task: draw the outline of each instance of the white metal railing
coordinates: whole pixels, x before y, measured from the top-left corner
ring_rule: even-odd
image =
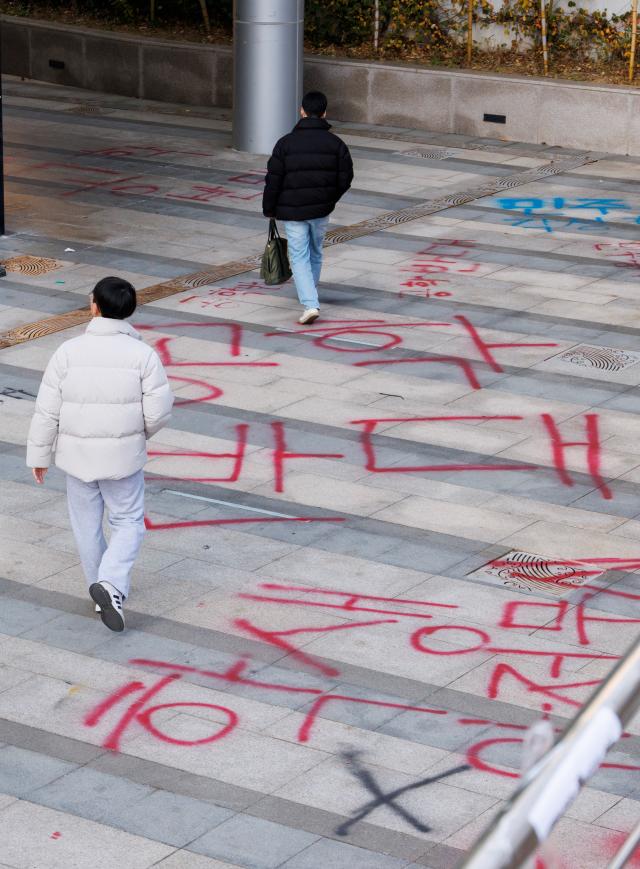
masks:
[[[639,821],[609,865],[607,869],[623,869],[631,858],[640,844],[640,821]]]
[[[469,853],[461,869],[519,869],[547,838],[555,824],[578,794],[582,786],[599,767],[610,747],[618,741],[624,729],[640,706],[640,637],[595,692],[554,745],[524,776],[517,790],[490,827]],[[608,869],[619,869],[626,864],[640,840],[640,823],[629,837]]]

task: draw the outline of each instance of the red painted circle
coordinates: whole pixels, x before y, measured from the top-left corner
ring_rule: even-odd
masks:
[[[396,346],[402,342],[402,338],[393,334],[369,329],[347,328],[332,331],[330,335],[322,336],[317,337],[314,341],[314,345],[339,352],[360,353],[371,353],[389,349]],[[345,334],[385,336],[391,339],[385,344],[377,345],[374,347],[364,347],[360,349],[337,347],[324,343],[338,336]]]
[[[442,625],[444,626],[425,627],[418,629],[411,637],[411,646],[418,651],[429,654],[447,656],[465,654],[483,650],[490,641],[490,637],[486,632],[479,629],[465,626],[451,625]],[[450,651],[437,650],[426,647],[422,644],[422,638],[432,635],[439,631],[466,631],[475,635],[480,638],[480,643],[474,646],[467,648],[463,648]]]
[[[238,716],[232,709],[212,704],[192,702],[180,702],[176,703],[161,704],[150,707],[137,715],[137,719],[146,730],[159,739],[174,745],[193,746],[207,744],[222,739],[235,728],[239,720]],[[198,740],[181,740],[171,737],[159,730],[153,725],[151,720],[154,713],[167,708],[173,709],[180,707],[195,707],[215,709],[223,712],[228,716],[229,720],[227,724],[223,726],[221,730],[211,736]]]

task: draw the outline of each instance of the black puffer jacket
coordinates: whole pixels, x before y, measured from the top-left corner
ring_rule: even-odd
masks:
[[[353,179],[353,165],[349,151],[344,142],[331,132],[329,123],[322,118],[308,117],[301,119],[292,131],[277,142],[268,163],[263,200],[263,212],[265,216],[274,216],[281,220],[300,221],[320,218],[330,214],[338,201],[349,188]]]

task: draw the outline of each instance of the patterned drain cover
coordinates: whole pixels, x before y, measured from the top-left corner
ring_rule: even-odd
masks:
[[[16,272],[33,276],[42,275],[61,267],[61,263],[54,260],[35,256],[26,255],[12,258],[2,263],[7,272]]]
[[[616,348],[602,347],[583,344],[552,358],[568,364],[575,365],[585,368],[614,372],[621,371],[637,364],[640,360],[640,354]]]
[[[109,113],[104,108],[96,104],[84,103],[73,106],[67,113],[85,115],[100,115]]]
[[[181,284],[186,288],[197,288],[209,285],[226,278],[231,277],[260,265],[262,258],[260,254],[241,261],[232,262],[215,267],[211,269],[189,275],[175,281]]]
[[[444,159],[455,156],[454,152],[438,148],[433,148],[430,150],[414,149],[400,152],[396,152],[396,156],[412,157],[416,158],[437,160]]]
[[[568,560],[550,559],[544,556],[513,550],[467,575],[482,579],[506,588],[531,592],[542,592],[556,596],[563,596],[604,573],[602,569],[593,565]]]

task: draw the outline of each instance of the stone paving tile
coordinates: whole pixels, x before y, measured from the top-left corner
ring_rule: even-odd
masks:
[[[54,781],[29,793],[30,800],[57,810],[122,828],[122,824],[111,824],[111,817],[118,814],[118,807],[126,806],[126,810],[135,813],[135,803],[152,794],[152,789],[90,769],[81,768],[60,776]]]
[[[415,496],[409,496],[397,504],[377,511],[375,517],[384,521],[413,526],[427,530],[451,533],[463,537],[469,534],[474,539],[492,543],[502,539],[510,533],[514,535],[531,525],[533,521],[527,517],[515,517],[511,514],[481,508],[452,505]]]
[[[180,848],[233,815],[230,811],[180,795],[136,784],[121,777],[117,777],[91,769],[84,768],[62,776],[50,785],[31,791],[29,796],[32,801],[91,820],[99,821],[122,830]]]
[[[62,554],[46,547],[46,542],[37,544],[23,543],[4,537],[0,549],[0,575],[6,578],[15,579],[22,582],[31,583],[45,578],[77,562],[77,555]],[[2,457],[0,455],[0,466]]]
[[[188,772],[193,772],[246,788],[270,793],[297,775],[301,775],[321,761],[322,755],[311,748],[280,742],[262,735],[236,729],[222,748],[212,743],[207,752],[193,748],[188,754],[178,748],[164,745],[159,747],[142,738],[132,742],[126,747],[129,753],[150,760],[167,761]],[[206,727],[202,720],[191,716],[183,715],[171,722],[172,732],[176,733],[178,738],[187,741],[205,738],[211,734],[211,727]],[[277,710],[278,714],[286,714],[286,710]]]
[[[226,821],[190,844],[189,848],[197,853],[237,863],[249,869],[275,869],[317,840],[317,836],[301,830],[296,830],[258,818],[239,815]]]
[[[224,862],[196,854],[190,851],[180,850],[156,864],[163,869],[243,869],[236,864]]]
[[[624,798],[618,801],[602,814],[592,819],[597,825],[620,831],[629,834],[637,823],[637,801]]]
[[[34,676],[19,685],[0,693],[0,716],[14,722],[25,724],[65,735],[76,730],[78,720],[84,706],[98,703],[101,695],[83,688],[81,692],[70,692],[70,686],[68,682],[40,676]],[[98,729],[98,733],[91,732],[89,738],[84,734],[87,742],[94,740],[96,744],[105,739],[108,731],[104,727]]]
[[[152,444],[161,451],[221,452],[233,449],[233,425],[251,426],[243,473],[237,483],[189,481],[225,475],[220,460],[155,458],[148,469],[177,479],[149,478],[148,509],[152,521],[172,523],[266,515],[251,510],[341,518],[344,522],[206,526],[150,531],[134,575],[127,635],[112,638],[92,615],[63,504],[64,475],[52,470],[44,489],[36,489],[24,464],[23,444],[41,371],[54,349],[82,326],[7,349],[0,354],[0,524],[4,529],[0,550],[0,741],[30,760],[22,765],[45,794],[72,800],[68,814],[11,802],[2,813],[22,811],[24,828],[55,817],[60,840],[44,839],[0,861],[23,867],[103,865],[67,831],[79,829],[109,866],[109,853],[126,853],[131,865],[202,869],[290,865],[453,867],[509,794],[514,781],[477,768],[405,793],[401,804],[434,829],[421,833],[384,806],[340,838],[335,831],[368,796],[340,754],[358,748],[385,788],[445,772],[467,762],[467,751],[484,739],[515,738],[540,713],[540,697],[503,683],[495,700],[486,689],[502,653],[451,654],[465,643],[464,628],[486,631],[490,643],[536,651],[586,650],[570,622],[551,635],[544,627],[498,628],[509,602],[552,607],[553,596],[504,587],[467,575],[513,547],[548,558],[637,558],[638,477],[636,369],[565,371],[553,356],[580,343],[634,351],[640,319],[634,306],[640,281],[614,247],[634,240],[633,228],[614,213],[599,223],[591,212],[579,230],[565,224],[568,213],[546,209],[547,225],[517,226],[499,198],[623,197],[640,212],[640,196],[628,180],[636,163],[597,154],[592,164],[328,248],[321,290],[324,320],[379,320],[404,343],[384,351],[296,334],[294,287],[255,288],[264,295],[219,296],[258,279],[256,271],[195,288],[140,309],[134,322],[154,324],[192,375],[223,387],[221,400],[177,406],[171,426]],[[11,234],[0,241],[3,258],[26,253],[56,259],[62,267],[41,276],[11,273],[0,310],[0,329],[78,307],[94,280],[114,270],[140,287],[260,252],[265,226],[257,200],[204,203],[88,191],[62,198],[68,172],[34,167],[83,151],[161,143],[176,153],[73,157],[87,167],[142,173],[165,194],[263,169],[263,160],[230,152],[229,112],[192,110],[9,79],[5,84],[12,174],[7,183]],[[333,226],[347,225],[408,203],[470,188],[571,154],[541,146],[348,124],[357,171],[354,188],[332,217]],[[224,674],[247,655],[248,684],[189,672],[155,702],[214,703],[237,710],[242,723],[225,741],[199,746],[170,744],[137,727],[126,734],[125,755],[100,748],[128,700],[94,730],[80,726],[85,711],[133,678],[150,685],[158,673],[128,663],[142,656]],[[598,771],[561,823],[553,845],[569,865],[605,866],[640,794],[630,770],[608,768]],[[584,414],[599,413],[602,468],[612,479],[613,500],[603,500],[578,445],[565,450],[573,485],[562,485],[540,418],[550,412],[569,442],[585,441]],[[206,706],[158,708],[154,723],[185,742],[208,736],[222,714]],[[110,805],[110,828],[85,820],[80,777],[144,795],[123,809]],[[168,324],[213,322],[241,326],[244,360],[278,362],[279,368],[202,368],[200,362],[228,358],[222,331]],[[537,472],[400,472],[401,467],[481,462],[495,455],[540,463]],[[489,365],[458,327],[408,328],[397,323],[453,322],[466,315],[485,341],[501,344],[554,341],[557,348],[492,347],[497,364]],[[284,493],[273,493],[273,421],[286,425],[288,449],[345,456],[286,461]],[[618,654],[637,632],[634,625],[589,622],[590,649]],[[298,742],[312,697],[291,689],[336,690],[365,702],[327,702],[313,724],[307,745]],[[433,253],[450,271],[435,274],[446,297],[403,285]],[[261,643],[232,624],[239,617],[281,634],[314,658],[297,659],[272,640]],[[587,608],[593,617],[634,617],[636,600],[603,592]],[[373,473],[351,419],[388,417],[374,437],[378,469]],[[414,356],[455,354],[472,361],[482,389],[452,366],[406,364]],[[302,588],[303,599],[283,604],[236,597],[265,592],[264,583]],[[485,748],[485,759],[513,771],[520,767],[520,746],[514,741]],[[597,581],[627,595],[638,593],[637,576],[626,569],[608,571]],[[430,621],[377,612],[407,607],[410,599],[458,607],[429,611]],[[565,661],[565,671],[585,680],[604,677],[609,661]],[[46,757],[84,767],[49,784],[38,779]],[[413,159],[399,153],[421,145],[454,149],[447,161]],[[610,754],[613,763],[637,765],[637,738],[629,737]],[[204,805],[223,812],[250,811],[207,832]],[[417,652],[423,627],[456,628],[428,638],[437,656]],[[223,850],[175,850],[203,833]],[[475,241],[466,258],[475,271],[460,273],[456,240]],[[554,681],[533,658],[518,665],[540,683]],[[72,110],[83,99],[110,114],[81,116]],[[434,707],[448,715],[424,714],[374,702]],[[524,420],[450,420],[465,415],[524,416]],[[395,623],[330,632],[365,620],[395,619]],[[560,726],[575,709],[558,701],[553,720]],[[444,416],[435,427],[392,420]],[[337,336],[369,343],[382,341],[366,332]],[[193,387],[181,385],[180,398],[198,397]],[[323,676],[322,665],[340,670],[338,677]],[[381,357],[385,366],[353,365]],[[562,599],[575,608],[580,590]]]
[[[3,811],[3,858],[18,869],[40,866],[55,869],[72,866],[76,869],[116,869],[121,866],[130,869],[146,869],[171,853],[173,847],[140,838],[100,824],[20,800]],[[53,833],[61,833],[57,838]]]
[[[21,637],[51,646],[78,652],[87,652],[102,643],[103,637],[96,630],[96,621],[75,615],[65,614],[46,622],[42,625],[22,633]]]
[[[49,491],[38,490],[31,486],[23,484],[3,480],[2,487],[0,490],[0,512],[3,514],[11,514],[18,513],[24,510],[31,510],[40,505],[55,498],[55,495]]]
[[[53,736],[47,731],[3,719],[0,722],[0,732],[7,745],[25,749],[30,752],[29,759],[37,765],[40,756],[47,755],[51,758],[60,759],[74,765],[86,764],[105,754],[104,750],[65,736]]]
[[[0,614],[0,630],[3,634],[16,636],[26,631],[58,617],[59,613],[54,609],[47,607],[36,606],[17,600],[3,599]]]
[[[425,829],[412,829],[413,835],[428,841],[441,841],[477,814],[495,803],[495,799],[436,782],[428,785],[424,790],[418,789],[403,795],[403,807],[413,815]],[[362,787],[352,776],[343,760],[331,759],[301,780],[296,780],[280,790],[277,795],[321,808],[336,810],[348,817],[356,814],[367,800],[368,793],[363,796]],[[412,777],[366,765],[383,789],[391,790],[414,781]],[[389,807],[383,806],[375,809],[371,820],[378,825],[395,830],[405,829],[407,825]],[[460,773],[460,781],[462,785],[464,773]]]
[[[379,854],[336,841],[321,839],[283,864],[283,869],[317,869],[317,867],[330,865],[337,866],[353,867],[353,869],[401,869],[408,866],[406,861]]]
[[[41,755],[27,750],[5,745],[0,750],[0,791],[15,797],[24,797],[34,790],[63,777],[75,769],[74,765],[61,760]]]
[[[162,791],[155,791],[132,806],[123,804],[111,814],[110,821],[112,825],[131,833],[150,839],[179,847],[183,847],[230,817],[233,813],[226,809],[186,797]]]

